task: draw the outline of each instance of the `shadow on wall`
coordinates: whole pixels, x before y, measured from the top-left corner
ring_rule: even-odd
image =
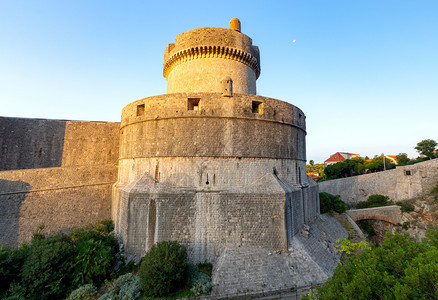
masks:
[[[37,168],[60,167],[62,162],[66,121],[56,120],[13,118],[0,117],[0,170],[32,169]]]
[[[27,197],[32,186],[26,182],[20,181],[12,181],[0,179],[0,241],[6,241],[6,246],[14,247],[18,246],[18,239],[20,214],[22,204]]]

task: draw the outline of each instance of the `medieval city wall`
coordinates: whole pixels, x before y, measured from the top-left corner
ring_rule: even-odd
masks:
[[[413,165],[403,166],[399,166],[395,169],[374,173],[345,178],[326,181],[319,183],[319,188],[320,192],[325,192],[336,195],[340,195],[343,200],[347,202],[353,203],[367,200],[368,196],[375,194],[379,194],[387,196],[396,201],[413,198],[430,189],[438,182],[438,158]]]
[[[105,122],[73,121],[41,119],[15,118],[0,117],[0,171],[9,170],[44,168],[67,166],[90,165],[117,163],[118,157],[120,123]]]
[[[46,233],[52,234],[93,223],[99,220],[111,218],[111,187],[117,176],[118,144],[120,123],[50,120],[36,119],[0,118],[0,145],[2,152],[0,160],[0,210],[0,244],[16,246],[23,242],[29,241],[38,226],[44,224]]]
[[[0,172],[0,229],[0,244],[12,246],[16,246],[31,239],[33,232],[42,224],[46,225],[44,232],[51,234],[72,229],[94,223],[100,219],[111,219],[111,186],[116,179],[117,167],[113,164],[105,165],[64,167],[37,169],[5,171]]]

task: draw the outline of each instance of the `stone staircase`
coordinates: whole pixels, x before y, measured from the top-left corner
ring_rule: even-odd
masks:
[[[336,213],[333,213],[333,217],[335,217],[340,224],[347,230],[349,238],[352,242],[357,243],[362,241],[365,240],[365,237],[361,231],[360,232],[352,225],[348,219],[348,216],[344,213],[340,214]]]

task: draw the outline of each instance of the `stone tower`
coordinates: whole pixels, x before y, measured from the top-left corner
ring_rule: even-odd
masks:
[[[286,251],[297,231],[319,214],[318,186],[306,176],[305,138],[306,134],[304,113],[295,106],[279,100],[256,95],[256,80],[260,74],[260,57],[258,47],[252,45],[252,39],[240,32],[240,21],[234,18],[230,23],[230,29],[208,27],[191,30],[177,36],[175,42],[167,46],[164,55],[163,75],[167,78],[167,94],[145,98],[129,104],[122,110],[118,179],[113,189],[112,215],[118,236],[125,247],[128,258],[138,260],[154,243],[164,240],[177,240],[186,245],[192,261],[214,260],[227,246],[247,246]]]

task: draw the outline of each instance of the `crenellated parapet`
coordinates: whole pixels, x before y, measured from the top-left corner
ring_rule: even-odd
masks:
[[[182,50],[174,54],[164,63],[163,71],[163,75],[166,79],[169,73],[173,67],[182,63],[200,58],[220,58],[234,60],[242,63],[250,67],[255,73],[257,79],[260,75],[260,64],[258,59],[250,53],[238,49],[222,46],[200,46]]]

